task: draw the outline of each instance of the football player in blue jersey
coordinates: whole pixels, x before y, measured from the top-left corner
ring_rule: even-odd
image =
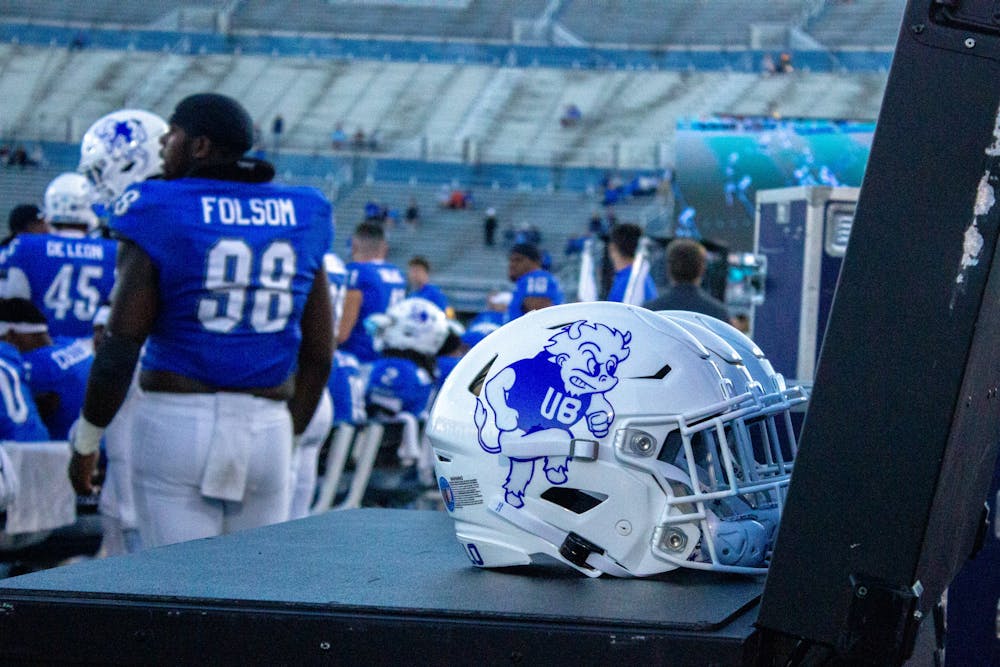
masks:
[[[516,283],[507,312],[507,321],[513,320],[530,311],[563,303],[564,297],[556,276],[542,268],[542,256],[537,247],[526,243],[517,243],[509,251],[508,267],[509,279]]]
[[[354,356],[363,367],[377,359],[378,355],[374,348],[371,336],[365,329],[364,322],[371,315],[383,312],[406,297],[406,278],[396,266],[385,261],[388,253],[388,245],[381,225],[370,222],[363,222],[356,227],[351,242],[351,262],[347,264],[348,280],[342,316],[337,335],[339,347],[343,352]]]
[[[366,392],[367,411],[373,416],[394,416],[405,411],[420,419],[425,416],[438,372],[436,358],[449,336],[450,329],[443,311],[434,304],[420,297],[410,297],[393,306],[386,313],[373,315],[368,325],[373,329],[375,345],[381,356],[372,366]]]
[[[425,257],[417,255],[408,260],[407,271],[407,278],[409,289],[407,296],[423,298],[435,304],[445,313],[448,318],[454,318],[454,311],[450,306],[447,298],[441,289],[436,285],[430,282],[430,263]]]
[[[98,205],[109,213],[114,202],[129,185],[159,175],[161,169],[160,140],[167,130],[167,123],[156,114],[140,109],[122,109],[101,117],[88,128],[81,143],[78,171],[84,174],[93,185]],[[135,552],[141,548],[132,483],[131,461],[133,416],[137,397],[141,392],[134,376],[124,402],[104,433],[103,442],[106,466],[98,508],[102,516],[103,537],[99,554],[105,556]],[[103,304],[94,319],[94,348],[98,349],[105,333],[110,307]]]
[[[10,212],[8,218],[8,235],[0,243],[0,249],[4,248],[20,234],[33,234],[50,233],[51,229],[43,217],[41,209],[35,204],[18,204]]]
[[[633,223],[618,223],[611,230],[608,242],[608,253],[615,271],[612,283],[607,296],[606,300],[620,302],[625,301],[627,289],[635,263],[636,254],[643,233],[641,228]],[[639,305],[657,297],[657,290],[653,280],[646,271],[642,279],[642,286],[636,286],[633,304]]]
[[[40,416],[32,395],[24,379],[25,371],[22,357],[16,348],[8,343],[0,341],[0,394],[4,398],[0,403],[0,440],[6,440],[27,442],[46,441],[50,439],[48,432]],[[4,329],[0,325],[0,333]]]
[[[315,413],[293,454],[292,471],[294,482],[289,519],[295,519],[307,516],[315,494],[321,448],[335,425],[341,423],[353,423],[351,374],[352,367],[339,361],[344,357],[334,350],[330,375],[322,397]],[[332,312],[332,329],[336,330],[342,310],[347,274],[343,261],[335,253],[329,252],[324,256],[323,263],[328,279]],[[363,387],[356,398],[363,412]],[[357,367],[355,362],[353,369],[355,376]]]
[[[68,338],[54,339],[50,336],[44,314],[27,299],[0,299],[0,330],[4,330],[3,340],[15,346],[20,352],[24,361],[26,380],[51,439],[67,440],[71,424],[76,420],[82,405],[87,379],[93,358],[90,346],[78,339]]]
[[[79,494],[88,492],[101,435],[123,401],[142,348],[139,394],[133,418],[133,486],[143,547],[152,547],[287,520],[290,500],[293,435],[302,434],[314,414],[329,373],[333,346],[329,290],[322,259],[332,242],[332,205],[314,188],[273,185],[274,168],[268,163],[245,156],[253,144],[253,121],[240,103],[223,95],[202,92],[180,100],[170,118],[168,133],[162,138],[163,178],[132,185],[115,202],[108,227],[120,238],[117,284],[105,339],[94,360],[81,416],[74,431],[70,475]]]
[[[114,282],[116,243],[107,239],[87,238],[87,234],[97,229],[99,221],[93,209],[94,193],[86,178],[78,173],[64,173],[55,178],[46,189],[43,213],[52,230],[52,234],[22,234],[15,238],[0,255],[0,297],[29,299],[44,313],[52,335],[90,339],[93,318],[100,304],[108,299]]]
[[[365,386],[360,376],[360,371],[357,359],[338,348],[334,353],[333,366],[328,383],[334,407],[334,424],[346,423],[351,424],[363,422],[365,418],[364,394]],[[348,274],[346,266],[341,258],[333,253],[328,253],[324,259],[331,292],[331,300],[334,306],[334,331],[338,330],[342,317],[343,307],[346,295]]]

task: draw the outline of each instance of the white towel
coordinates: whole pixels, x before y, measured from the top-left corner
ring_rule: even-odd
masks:
[[[6,509],[16,495],[18,486],[18,480],[15,468],[13,463],[8,456],[4,447],[0,447],[0,510]]]
[[[246,412],[247,406],[238,401],[230,400],[227,394],[216,394],[216,407],[217,415],[209,446],[208,456],[200,487],[201,493],[206,497],[230,501],[242,501],[246,487],[251,451],[252,438],[247,438],[241,430],[230,428],[236,417],[251,418]]]
[[[67,442],[41,442],[27,443],[8,441],[2,444],[17,477],[17,494],[7,508],[6,534],[16,534],[48,530],[72,524],[76,519],[76,496],[68,477],[68,467],[71,451]]]

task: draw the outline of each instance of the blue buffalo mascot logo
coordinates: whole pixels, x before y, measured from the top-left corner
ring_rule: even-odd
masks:
[[[559,328],[536,356],[516,361],[502,369],[486,383],[477,401],[475,417],[481,448],[490,453],[505,454],[509,460],[509,470],[504,486],[506,503],[518,508],[524,505],[523,496],[534,475],[536,461],[541,460],[546,479],[552,484],[564,484],[568,479],[570,456],[534,454],[532,450],[551,450],[553,442],[568,444],[575,437],[587,437],[582,428],[595,438],[607,436],[615,411],[604,395],[618,384],[617,372],[619,364],[629,357],[631,336],[603,324],[580,320]],[[488,407],[494,414],[490,421]]]

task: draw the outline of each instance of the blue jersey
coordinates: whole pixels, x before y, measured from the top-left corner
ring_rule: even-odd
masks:
[[[437,356],[438,377],[435,384],[436,389],[440,389],[444,382],[457,365],[461,358],[460,356],[446,356]]]
[[[364,402],[364,381],[361,377],[357,360],[336,351],[327,385],[333,403],[334,411],[333,424],[345,423],[350,424],[364,421],[365,417]]]
[[[364,388],[357,359],[335,349],[333,357],[331,371],[327,385],[334,407],[333,424],[343,423],[352,424],[362,422],[366,418],[364,404]],[[338,330],[343,310],[343,304],[347,287],[347,269],[340,257],[333,253],[327,253],[324,258],[324,264],[330,285],[331,302],[334,310],[333,318],[334,330]]]
[[[631,275],[632,267],[631,265],[616,272],[611,286],[606,299],[607,301],[622,302],[625,296],[626,289]],[[640,304],[650,300],[656,298],[657,292],[654,281],[647,273],[643,287],[643,292],[638,302]]]
[[[0,280],[3,284],[2,295],[9,298],[18,297],[28,299],[45,314],[51,335],[79,338],[90,337],[93,333],[92,320],[100,305],[108,300],[114,281],[117,242],[108,239],[58,236],[51,234],[20,234],[0,254]]]
[[[329,252],[324,255],[324,267],[326,271],[329,284],[331,304],[333,308],[333,330],[337,331],[342,316],[344,296],[347,288],[347,270],[343,261],[335,253]]]
[[[469,323],[467,330],[475,328],[481,325],[495,325],[499,327],[505,323],[507,313],[493,310],[487,310],[481,312],[474,317]]]
[[[41,419],[31,393],[24,380],[25,372],[22,357],[16,348],[6,342],[0,342],[0,418],[0,440],[7,440],[31,442],[49,440],[49,434]]]
[[[372,367],[366,392],[366,402],[370,409],[394,415],[404,411],[420,418],[429,406],[434,379],[428,372],[409,359],[394,357],[384,357],[375,362]]]
[[[407,296],[412,297],[417,297],[425,299],[435,304],[443,311],[447,312],[449,305],[448,300],[440,288],[435,285],[428,283],[421,288],[413,291]]]
[[[365,331],[364,320],[370,315],[384,312],[392,305],[406,297],[406,278],[396,266],[383,262],[352,262],[347,264],[348,276],[348,290],[360,290],[362,298],[358,318],[348,338],[340,345],[340,349],[355,356],[362,363],[372,362],[379,356],[374,349],[371,336]]]
[[[514,320],[524,314],[523,305],[524,299],[530,297],[548,297],[554,306],[563,303],[564,297],[560,285],[554,275],[542,269],[538,269],[522,275],[517,281],[508,310],[507,317],[508,321]]]
[[[79,339],[61,338],[54,340],[53,345],[38,348],[23,353],[27,383],[35,397],[51,392],[59,396],[59,404],[56,412],[45,420],[51,438],[59,440],[68,439],[69,428],[80,414],[93,357],[89,346]]]
[[[546,351],[531,358],[514,362],[509,368],[515,372],[515,381],[506,394],[507,406],[517,412],[517,428],[522,429],[526,435],[543,429],[560,429],[571,433],[572,426],[586,415],[591,401],[591,394],[572,396],[568,394],[559,366]]]
[[[157,270],[159,307],[142,361],[143,369],[169,371],[219,387],[238,389],[281,385],[295,369],[302,334],[300,324],[306,298],[332,240],[332,211],[329,202],[314,188],[191,178],[167,181],[149,180],[132,187],[119,199],[109,225],[117,234],[136,243],[148,254]]]

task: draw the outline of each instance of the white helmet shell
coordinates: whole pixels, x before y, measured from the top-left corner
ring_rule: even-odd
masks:
[[[432,410],[426,430],[434,450],[439,489],[455,525],[457,539],[475,566],[486,567],[524,566],[540,556],[553,558],[589,576],[650,576],[679,568],[754,573],[765,572],[772,542],[769,532],[753,511],[761,493],[774,498],[788,485],[788,475],[751,479],[745,471],[758,469],[744,421],[758,415],[759,405],[748,393],[733,393],[733,383],[719,370],[718,357],[675,321],[642,308],[614,302],[591,302],[556,306],[534,311],[507,324],[470,350],[446,379]]]
[[[125,109],[110,113],[99,119],[85,133],[81,146],[81,156],[78,170],[88,178],[96,190],[99,203],[107,205],[120,196],[129,185],[144,180],[161,172],[160,139],[168,130],[167,123],[157,115],[143,110]]]
[[[85,225],[87,232],[93,231],[99,225],[99,219],[93,208],[95,193],[89,182],[83,175],[71,171],[59,175],[49,183],[45,191],[43,215],[50,225],[57,227],[66,225],[79,226]]]
[[[408,350],[431,356],[436,355],[446,340],[450,330],[445,313],[434,302],[418,297],[409,297],[393,305],[383,315],[376,315],[369,318],[374,329],[373,336],[374,347],[378,352],[389,349]]]

